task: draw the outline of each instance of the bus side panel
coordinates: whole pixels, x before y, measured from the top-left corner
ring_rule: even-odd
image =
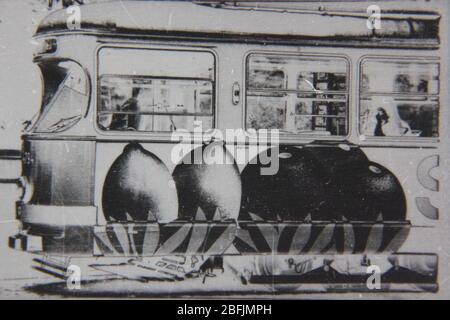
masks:
[[[432,252],[439,247],[439,237],[431,237],[430,235],[437,232],[440,221],[439,212],[442,216],[445,208],[442,205],[441,193],[439,191],[439,181],[435,178],[436,170],[434,166],[439,162],[440,158],[439,149],[425,148],[389,148],[367,147],[362,149],[368,155],[369,159],[382,165],[392,172],[397,178],[401,184],[407,201],[407,214],[406,219],[410,221],[412,225],[409,237],[402,247],[402,251],[411,252]]]
[[[39,141],[33,140],[26,143],[25,151],[30,155],[29,163],[24,165],[29,168],[29,177],[34,185],[34,193],[30,203],[40,205],[75,206],[87,206],[93,204],[93,186],[94,180],[93,169],[95,157],[94,142],[84,141],[49,141],[45,140]]]

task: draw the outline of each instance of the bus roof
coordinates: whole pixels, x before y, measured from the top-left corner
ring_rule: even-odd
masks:
[[[262,3],[252,5],[248,3],[199,3],[172,1],[114,1],[114,2],[80,5],[81,31],[119,34],[124,33],[130,34],[163,35],[178,34],[187,35],[198,34],[215,36],[224,38],[228,36],[253,37],[330,38],[362,38],[369,39],[374,37],[416,39],[438,39],[438,24],[440,17],[438,13],[415,10],[409,5],[411,1],[405,1],[404,7],[410,10],[393,9],[382,13],[382,29],[372,31],[368,26],[367,2],[356,4],[352,2],[346,7],[341,3],[341,7],[310,5]],[[67,22],[70,15],[66,10],[58,10],[47,16],[38,27],[37,34],[52,32],[72,31]]]

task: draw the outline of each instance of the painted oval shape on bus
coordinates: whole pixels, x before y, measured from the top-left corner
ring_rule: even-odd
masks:
[[[326,184],[326,179],[319,164],[303,150],[295,147],[285,146],[278,148],[273,148],[269,151],[278,153],[279,169],[274,175],[262,175],[260,169],[264,166],[260,160],[262,156],[268,157],[260,153],[256,161],[252,160],[244,169],[241,176],[243,185],[243,203],[240,219],[245,220],[249,218],[246,214],[251,213],[263,220],[302,221],[306,219],[309,215],[312,220],[330,220],[331,216],[326,208],[329,195]],[[272,153],[267,156],[273,159]]]
[[[374,221],[378,220],[387,221],[401,221],[406,219],[406,199],[401,185],[395,175],[386,168],[377,163],[371,162],[357,166],[353,165],[341,167],[339,171],[335,174],[331,183],[339,192],[339,202],[336,203],[336,209],[347,219],[353,221]]]
[[[175,220],[178,214],[178,200],[176,191],[173,185],[173,181],[169,171],[160,159],[137,143],[131,143],[126,146],[122,154],[115,160],[108,173],[104,184],[102,201],[105,218],[109,221],[156,221],[160,223],[166,223]]]
[[[340,171],[345,170],[352,171],[352,168],[358,168],[363,166],[368,167],[369,160],[365,153],[357,146],[348,144],[341,144],[337,145],[319,141],[308,145],[303,148],[304,152],[320,165],[323,176],[327,187],[326,191],[328,195],[326,198],[327,203],[323,205],[324,210],[327,211],[327,217],[337,221],[341,220],[347,213],[342,211],[343,206],[342,193],[342,187],[336,183],[332,183],[336,180],[335,176],[339,174]],[[342,181],[342,183],[346,183],[346,181]],[[338,207],[341,211],[337,209]]]
[[[242,190],[240,177],[238,169],[233,157],[220,142],[214,142],[197,148],[185,155],[172,174],[177,187],[179,203],[179,218],[190,220],[218,220],[237,219],[240,207]]]
[[[365,153],[357,146],[348,144],[328,144],[319,141],[304,147],[304,150],[321,165],[324,174],[328,174],[330,179],[341,167],[348,166],[357,166],[361,164],[365,164],[369,162],[369,160]]]

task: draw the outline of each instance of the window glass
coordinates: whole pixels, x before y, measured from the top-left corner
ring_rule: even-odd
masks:
[[[438,137],[439,91],[439,67],[438,63],[394,61],[367,59],[362,64],[360,114],[360,130],[362,134],[369,136],[401,136]]]
[[[186,129],[190,131],[194,130],[194,121],[201,121],[203,130],[214,128],[214,60],[211,53],[157,50],[109,49],[99,57],[104,58],[101,71],[99,82],[100,92],[98,111],[98,126],[105,130],[162,132],[169,132],[179,129]],[[127,66],[115,66],[116,59],[130,59],[134,62]],[[117,50],[117,53],[109,50]]]
[[[298,56],[251,54],[247,62],[247,89],[246,93],[247,111],[246,121],[247,128],[260,129],[277,129],[284,133],[299,134],[347,135],[347,102],[348,98],[347,77],[347,64],[345,60],[340,58],[330,58]]]
[[[44,81],[44,86],[41,113],[39,118],[33,130],[36,132],[61,132],[71,127],[80,120],[86,111],[88,100],[88,82],[87,77],[83,69],[76,63],[69,61],[51,62],[42,63],[40,66]]]

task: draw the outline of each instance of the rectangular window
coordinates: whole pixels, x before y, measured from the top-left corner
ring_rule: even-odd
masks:
[[[347,115],[348,111],[348,74],[347,61],[342,58],[279,55],[271,54],[252,54],[248,57],[247,66],[246,101],[246,128],[261,129],[278,129],[282,132],[290,134],[319,134],[331,136],[345,136],[348,131]]]
[[[367,136],[418,137],[438,137],[439,97],[439,64],[428,62],[412,62],[375,59],[364,59],[361,66],[360,95],[360,133]]]
[[[103,130],[126,131],[169,132],[179,129],[193,130],[195,121],[200,121],[204,131],[214,127],[214,58],[212,54],[207,52],[156,50],[128,49],[109,49],[100,50],[99,63],[99,87],[98,124]]]

